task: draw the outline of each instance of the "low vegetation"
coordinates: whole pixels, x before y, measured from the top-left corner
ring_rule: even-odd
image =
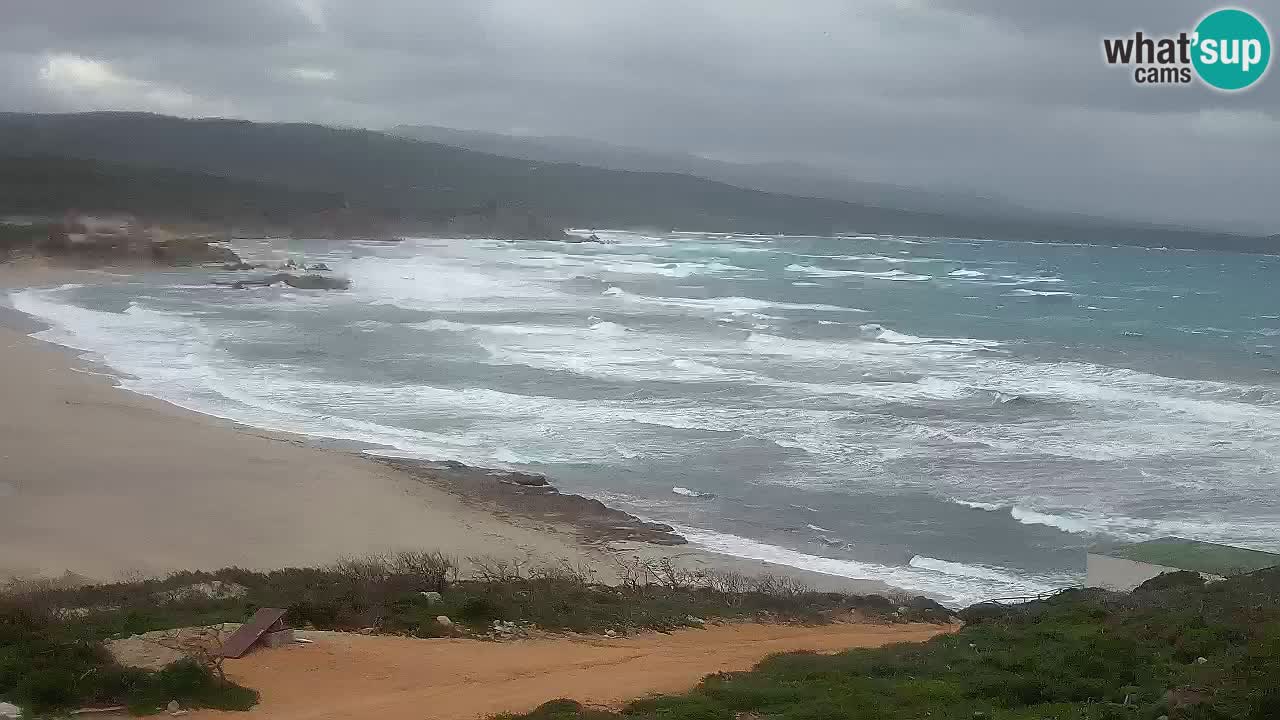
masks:
[[[501,636],[495,628],[621,634],[645,630],[662,631],[720,621],[756,619],[780,622],[823,623],[856,617],[892,622],[952,619],[948,610],[925,598],[860,597],[813,591],[790,579],[774,577],[749,578],[731,573],[691,573],[668,562],[618,557],[615,585],[602,585],[591,571],[566,565],[470,558],[471,577],[461,580],[456,561],[437,553],[405,552],[344,561],[330,567],[259,572],[233,568],[210,572],[181,572],[165,578],[86,586],[72,581],[12,584],[0,599],[0,697],[40,714],[82,706],[126,705],[136,712],[154,712],[172,699],[187,707],[248,708],[257,701],[253,692],[226,682],[208,658],[197,657],[155,672],[119,667],[106,650],[107,641],[151,631],[242,622],[260,607],[287,607],[289,624],[301,628],[388,633],[428,637],[462,635],[487,638]]]
[[[574,567],[469,558],[470,578],[459,579],[458,562],[436,553],[401,553],[346,561],[327,568],[258,572],[234,569],[80,587],[73,583],[13,584],[0,600],[0,695],[39,716],[79,706],[126,705],[136,713],[154,712],[172,699],[187,707],[248,708],[257,701],[254,692],[223,680],[217,666],[197,656],[156,672],[120,667],[105,649],[109,639],[155,630],[242,621],[261,606],[287,607],[293,626],[422,636],[459,635],[493,638],[504,628],[620,634],[743,619],[814,623],[857,617],[887,622],[952,619],[950,613],[928,600],[818,593],[788,579],[685,572],[669,562],[619,556],[613,586],[599,583],[591,572]],[[859,719],[1020,720],[1047,718],[1093,720],[1273,720],[1280,717],[1280,568],[1207,585],[1194,573],[1164,575],[1127,594],[1075,589],[1019,606],[977,605],[960,612],[964,628],[926,643],[824,655],[798,653],[771,657],[751,672],[711,675],[689,694],[640,700],[615,713],[560,699],[511,720],[727,720],[847,718]]]
[[[92,625],[67,620],[40,610],[17,597],[0,601],[0,696],[37,716],[84,706],[125,706],[134,713],[142,714],[159,711],[171,700],[178,700],[183,707],[207,707],[232,710],[248,709],[257,703],[257,693],[218,677],[205,666],[194,660],[179,661],[159,671],[123,667],[113,661]]]
[[[36,245],[48,236],[50,225],[43,223],[32,224],[20,223],[7,223],[0,220],[0,263],[17,256],[28,255],[32,253]]]
[[[1280,717],[1280,568],[1207,585],[1194,572],[1161,576],[1128,595],[1089,590],[1068,590],[1046,600],[1010,607],[978,605],[961,612],[967,624],[960,632],[919,644],[850,651],[832,656],[801,653],[774,656],[749,672],[712,675],[687,695],[639,700],[617,713],[585,708],[569,700],[555,700],[526,715],[507,716],[508,720],[603,720],[664,718],[674,720],[817,719],[821,718],[967,720],[1030,720],[1034,719],[1133,720],[1274,720]]]

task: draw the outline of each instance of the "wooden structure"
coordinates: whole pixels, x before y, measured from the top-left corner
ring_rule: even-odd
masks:
[[[283,621],[287,610],[276,608],[260,608],[249,621],[243,625],[223,643],[220,653],[222,657],[231,658],[240,658],[266,634],[287,630]]]

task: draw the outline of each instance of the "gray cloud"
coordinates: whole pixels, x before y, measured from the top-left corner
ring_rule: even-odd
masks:
[[[1103,3],[890,0],[731,0],[622,2],[618,0],[360,0],[222,0],[216,3],[43,1],[6,4],[0,38],[0,92],[5,109],[55,111],[112,108],[382,127],[398,123],[426,123],[485,130],[585,136],[613,142],[747,160],[797,160],[839,169],[861,179],[979,190],[1033,205],[1156,220],[1277,228],[1280,219],[1272,197],[1277,175],[1270,159],[1280,155],[1280,80],[1270,77],[1252,91],[1228,95],[1197,87],[1135,88],[1126,70],[1103,65],[1102,36],[1186,30],[1213,5],[1180,0]]]

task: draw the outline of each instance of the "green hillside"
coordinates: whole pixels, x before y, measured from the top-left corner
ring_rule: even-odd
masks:
[[[341,193],[296,189],[260,182],[233,179],[206,174],[53,156],[0,156],[0,215],[59,216],[70,208],[85,212],[125,212],[159,218],[247,222],[283,222],[292,218],[343,206]]]
[[[618,713],[586,708],[570,700],[558,700],[512,720],[899,720],[911,719],[950,720],[1274,720],[1280,717],[1280,571],[1270,570],[1205,586],[1193,572],[1162,576],[1128,595],[1078,590],[1067,591],[1049,600],[1013,607],[974,606],[961,613],[968,624],[960,631],[922,644],[853,650],[832,656],[803,653],[774,656],[749,672],[711,675],[688,694],[635,701]]]

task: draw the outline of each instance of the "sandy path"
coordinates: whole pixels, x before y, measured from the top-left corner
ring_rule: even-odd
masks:
[[[922,641],[954,628],[934,625],[867,625],[847,624],[813,627],[750,624],[681,631],[668,635],[653,633],[630,638],[543,639],[496,643],[461,640],[429,640],[330,633],[307,633],[316,644],[258,651],[240,660],[227,662],[229,672],[236,680],[261,692],[263,701],[248,717],[296,720],[342,718],[392,720],[467,720],[506,711],[526,711],[554,698],[569,697],[584,703],[614,706],[649,694],[685,692],[703,677],[716,672],[748,669],[770,654],[796,650],[837,651],[853,647],[876,647],[890,643]],[[237,713],[197,712],[192,717],[223,720],[247,717]]]

